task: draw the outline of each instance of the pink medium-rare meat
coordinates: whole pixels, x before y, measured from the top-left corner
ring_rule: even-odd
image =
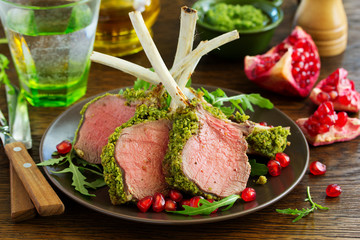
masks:
[[[116,161],[121,168],[124,185],[125,193],[128,199],[140,199],[147,196],[152,196],[157,192],[164,193],[167,187],[162,169],[162,162],[168,147],[169,132],[171,127],[171,124],[169,120],[160,119],[156,121],[150,121],[134,125],[123,129],[116,143],[115,152],[115,157]]]
[[[199,120],[199,129],[198,133],[190,138],[186,143],[182,152],[182,168],[184,175],[196,184],[201,191],[223,198],[232,194],[240,194],[242,190],[246,188],[247,181],[251,170],[246,153],[247,147],[247,143],[242,132],[248,128],[241,125],[219,119],[213,116],[208,112],[200,108],[197,113]]]
[[[74,148],[79,156],[90,163],[100,164],[101,160],[100,156],[103,148],[107,143],[109,136],[113,133],[116,128],[120,126],[134,116],[137,104],[124,104],[127,100],[120,95],[108,94],[90,103],[86,109],[85,113],[83,115],[83,121],[77,133],[77,137]]]

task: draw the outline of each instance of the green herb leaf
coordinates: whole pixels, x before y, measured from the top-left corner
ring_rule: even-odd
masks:
[[[60,156],[57,158],[53,158],[43,162],[37,164],[37,166],[52,166],[56,165],[58,166],[68,164],[68,166],[59,171],[50,171],[55,174],[64,173],[72,173],[72,186],[74,186],[77,191],[84,195],[89,196],[95,196],[94,194],[90,194],[87,189],[88,188],[96,189],[102,187],[106,184],[105,183],[101,167],[95,164],[90,163],[82,159],[78,158],[75,154],[73,148],[69,153],[64,156],[59,155],[56,151],[51,156]],[[94,174],[98,176],[95,180],[91,182],[87,181],[87,174],[89,173]]]
[[[210,92],[203,88],[198,89],[198,91],[203,93],[203,96],[206,101],[216,107],[219,107],[221,110],[225,107],[223,106],[225,102],[230,102],[232,107],[227,107],[224,112],[225,115],[229,116],[233,114],[236,109],[242,114],[248,109],[253,112],[254,110],[252,105],[256,105],[260,107],[269,109],[273,108],[273,104],[267,99],[260,96],[260,94],[242,94],[234,96],[228,97],[224,91],[220,89],[216,89],[214,92]]]
[[[262,176],[267,174],[268,172],[268,168],[265,164],[259,163],[257,163],[255,159],[249,159],[249,162],[251,166],[251,171],[250,175],[253,176]]]
[[[37,166],[50,166],[58,164],[63,161],[67,159],[67,156],[62,156],[58,158],[53,158],[37,164]]]
[[[289,209],[276,209],[276,212],[284,214],[297,215],[299,215],[291,222],[296,222],[302,218],[306,216],[310,213],[313,212],[318,209],[322,210],[326,210],[330,209],[328,207],[324,207],[314,202],[313,201],[311,197],[310,191],[310,187],[308,185],[307,190],[307,197],[305,200],[305,201],[309,201],[311,204],[311,208],[306,208],[300,209],[302,210],[287,208]]]
[[[204,199],[200,199],[199,202],[199,207],[196,208],[185,205],[181,206],[185,209],[184,210],[178,211],[166,211],[172,213],[186,215],[192,216],[193,215],[208,215],[212,213],[215,210],[222,207],[227,206],[229,206],[227,208],[223,209],[223,211],[227,210],[241,197],[238,195],[231,195],[219,201],[215,201],[211,203]]]

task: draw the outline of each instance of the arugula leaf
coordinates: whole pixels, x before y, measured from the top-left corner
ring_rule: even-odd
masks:
[[[253,176],[262,176],[267,174],[268,172],[268,168],[265,164],[257,163],[255,159],[249,159],[249,162],[251,166],[251,171],[250,175]]]
[[[183,205],[184,210],[178,211],[167,211],[175,214],[190,215],[188,216],[197,215],[208,215],[218,208],[222,207],[227,206],[226,208],[221,211],[223,211],[227,210],[233,206],[233,204],[241,197],[238,195],[231,195],[219,201],[215,201],[211,203],[209,202],[205,199],[200,199],[199,201],[199,205],[197,208],[188,206],[187,205]]]
[[[73,147],[70,152],[64,156],[59,155],[57,152],[54,152],[53,156],[60,156],[57,158],[53,158],[43,162],[37,164],[37,166],[51,166],[55,165],[59,166],[67,163],[69,165],[63,169],[59,171],[50,171],[57,174],[61,173],[72,173],[72,186],[79,192],[84,195],[89,196],[95,197],[97,195],[91,194],[88,192],[87,188],[91,188],[94,189],[102,187],[106,184],[103,176],[102,169],[98,165],[90,163],[84,160],[77,157],[74,152]],[[90,182],[87,181],[86,173],[90,173],[94,174],[98,176],[94,181]]]
[[[252,105],[256,105],[260,107],[269,109],[273,108],[273,104],[267,99],[260,96],[260,94],[242,94],[234,96],[228,97],[224,91],[220,89],[216,89],[214,92],[210,92],[203,88],[199,88],[197,92],[202,92],[205,100],[212,105],[219,108],[223,111],[225,115],[229,116],[233,114],[236,109],[242,114],[245,114],[245,111],[249,109],[252,113],[254,110]],[[225,107],[224,104],[226,102],[231,102],[231,107]]]
[[[37,166],[50,166],[58,164],[63,161],[66,160],[67,156],[62,156],[58,158],[53,158],[43,162],[37,164]]]
[[[311,208],[306,208],[300,209],[302,210],[287,208],[289,209],[276,209],[276,212],[284,214],[297,215],[299,215],[291,222],[296,222],[302,218],[306,216],[310,213],[313,212],[318,209],[322,210],[326,210],[330,209],[328,207],[324,207],[314,202],[313,201],[311,197],[310,191],[310,187],[308,185],[307,190],[307,197],[305,200],[305,201],[309,201],[311,204]]]
[[[143,80],[138,78],[134,83],[133,89],[134,88],[136,90],[140,90],[140,89],[144,90],[148,90],[152,87],[155,86]]]

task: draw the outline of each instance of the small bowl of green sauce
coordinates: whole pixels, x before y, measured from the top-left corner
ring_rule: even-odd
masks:
[[[211,54],[232,59],[240,59],[247,55],[256,55],[262,53],[267,49],[276,28],[281,22],[283,18],[283,11],[268,0],[199,0],[191,7],[198,11],[197,33],[201,40],[209,40],[222,34],[236,29],[239,32],[240,38],[222,46],[218,49],[212,51]]]

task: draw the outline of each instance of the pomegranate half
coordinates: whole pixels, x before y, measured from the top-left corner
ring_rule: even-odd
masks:
[[[269,51],[262,55],[250,56],[246,56],[244,62],[246,76],[253,82],[266,89],[283,95],[304,97],[308,96],[320,73],[320,59],[317,48],[310,35],[305,32],[301,27],[297,26],[287,38],[278,45],[270,49]]]
[[[348,141],[353,139],[360,135],[360,119],[356,118],[351,118],[347,116],[346,112],[340,112],[336,113],[332,102],[328,101],[321,104],[315,112],[308,118],[299,118],[296,122],[304,134],[307,140],[311,145],[315,146],[331,144],[331,143],[338,142]]]
[[[322,102],[329,101],[333,102],[335,110],[339,111],[358,112],[360,108],[360,93],[355,90],[355,86],[353,81],[347,78],[348,73],[344,68],[339,68],[331,74],[326,78],[320,81],[316,86],[310,93],[310,98],[315,104],[320,105]]]

